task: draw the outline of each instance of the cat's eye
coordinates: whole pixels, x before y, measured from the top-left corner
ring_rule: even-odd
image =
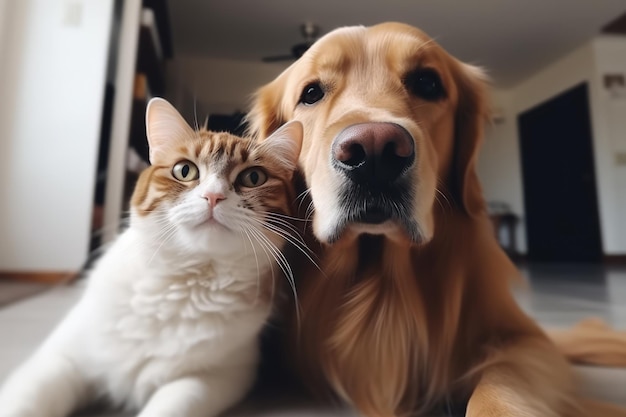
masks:
[[[196,165],[189,161],[181,161],[174,165],[172,170],[172,174],[174,178],[180,181],[185,182],[197,180],[199,177],[199,171]]]
[[[245,170],[240,173],[238,177],[238,181],[241,185],[245,187],[252,188],[257,187],[263,184],[267,181],[267,174],[260,168],[256,167],[252,167]]]

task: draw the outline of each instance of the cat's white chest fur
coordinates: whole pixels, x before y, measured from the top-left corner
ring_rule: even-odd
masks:
[[[50,347],[61,350],[71,349],[87,366],[82,369],[88,379],[93,380],[95,389],[108,397],[115,404],[137,408],[146,401],[158,387],[185,374],[210,371],[215,373],[230,372],[229,367],[250,366],[252,373],[258,356],[257,334],[270,313],[269,301],[258,297],[261,276],[267,277],[266,265],[246,256],[235,259],[210,260],[199,264],[185,264],[185,259],[168,261],[172,269],[165,270],[153,265],[147,266],[146,258],[150,253],[138,234],[130,230],[123,234],[100,262],[91,277],[83,298],[49,341]]]
[[[151,277],[129,284],[127,300],[121,301],[116,299],[117,317],[109,323],[108,333],[120,342],[132,345],[142,344],[143,355],[155,357],[181,355],[199,343],[204,343],[205,347],[215,342],[213,357],[218,356],[220,350],[227,345],[237,345],[239,338],[238,333],[246,334],[251,328],[259,326],[266,316],[269,306],[257,297],[256,282],[250,279],[242,280],[241,274],[249,272],[243,266],[240,271],[236,268],[220,267],[210,263],[192,271],[183,271],[179,276],[171,276],[166,279]],[[222,339],[228,336],[228,344]]]

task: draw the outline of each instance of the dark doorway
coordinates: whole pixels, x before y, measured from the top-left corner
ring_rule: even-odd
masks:
[[[587,83],[583,83],[519,115],[518,122],[522,162],[529,260],[544,262],[601,262],[602,250],[597,197]]]

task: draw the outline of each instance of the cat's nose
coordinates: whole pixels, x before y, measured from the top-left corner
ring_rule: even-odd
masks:
[[[208,192],[202,195],[202,197],[206,199],[209,203],[211,207],[215,207],[219,202],[225,200],[226,198],[224,194],[220,193],[214,193]]]

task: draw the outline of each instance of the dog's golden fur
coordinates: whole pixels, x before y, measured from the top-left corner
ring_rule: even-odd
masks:
[[[302,58],[258,92],[249,117],[252,132],[263,138],[283,123],[297,118],[306,128],[300,161],[314,207],[312,232],[321,243],[319,253],[321,272],[308,264],[297,273],[301,323],[294,322],[292,351],[304,381],[315,390],[331,390],[369,417],[417,415],[443,401],[468,400],[467,417],[584,416],[594,408],[601,416],[622,415],[618,410],[580,402],[568,363],[533,321],[521,312],[509,292],[509,279],[516,276],[516,269],[499,247],[492,233],[475,167],[477,154],[488,112],[485,83],[480,71],[453,58],[421,31],[403,24],[389,23],[367,28],[359,27],[336,30],[318,41]],[[370,122],[393,122],[405,128],[415,140],[416,162],[411,174],[417,187],[413,213],[421,235],[416,242],[397,223],[378,226],[348,225],[335,240],[329,231],[337,217],[337,176],[328,162],[333,138],[350,124]],[[419,67],[437,71],[446,90],[445,98],[434,103],[411,95],[402,84],[407,73]],[[308,106],[298,102],[304,88],[315,81],[325,88],[323,100]]]

